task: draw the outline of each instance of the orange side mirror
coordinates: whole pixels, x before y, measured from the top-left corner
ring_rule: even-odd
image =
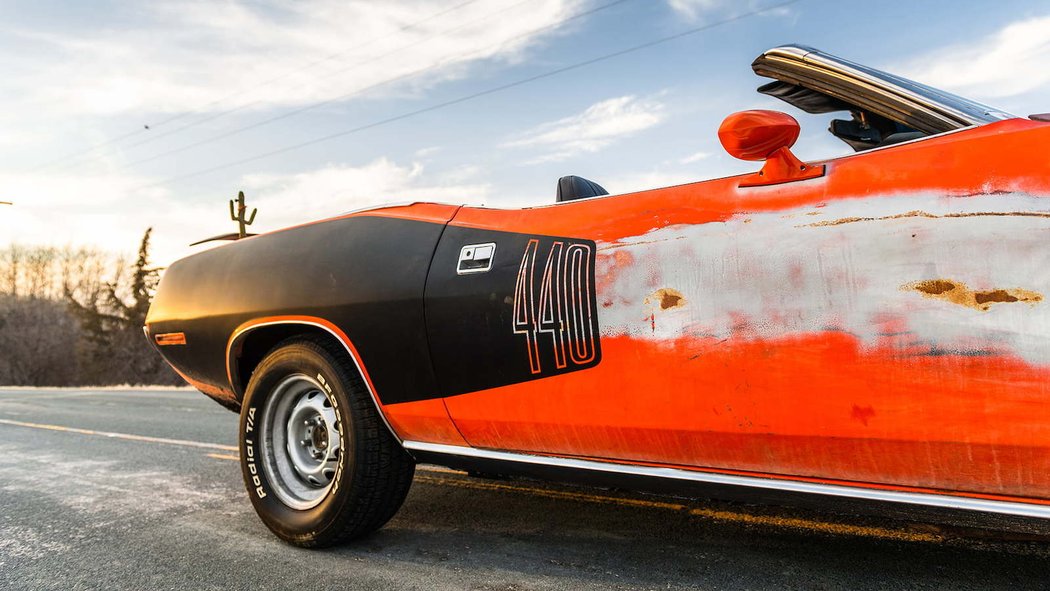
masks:
[[[800,126],[794,118],[784,113],[766,110],[751,110],[733,113],[723,121],[718,130],[720,142],[729,154],[743,160],[766,160],[763,168],[756,174],[741,180],[740,187],[768,185],[819,177],[824,174],[824,166],[810,166],[803,163],[789,149],[797,140],[800,133]]]

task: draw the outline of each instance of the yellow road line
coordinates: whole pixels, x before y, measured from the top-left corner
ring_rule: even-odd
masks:
[[[894,529],[810,520],[801,518],[749,514],[704,508],[691,509],[689,514],[719,521],[726,521],[779,528],[796,529],[841,535],[887,539],[916,542],[943,542],[946,536],[928,532],[916,532],[900,529]]]
[[[689,515],[720,521],[771,527],[782,529],[792,529],[840,535],[917,542],[942,542],[946,537],[935,533],[921,532],[820,521],[791,517],[768,516],[705,508],[689,508],[682,504],[563,491],[557,491],[531,487],[471,481],[462,481],[418,475],[417,480],[427,483],[471,489],[514,492],[555,499],[573,500],[585,502],[678,511],[689,509]]]
[[[4,419],[0,419],[0,424],[31,428],[98,436],[110,438],[181,446],[238,452],[237,446],[233,446],[185,440],[153,437],[113,432],[99,431],[54,425],[26,422]]]
[[[610,504],[626,506],[678,510],[683,510],[688,508],[682,504],[614,497],[567,491],[558,491],[532,487],[477,481],[465,481],[425,476],[418,476],[417,480],[427,483],[483,490],[522,492],[530,495],[556,499],[573,500],[595,503]]]
[[[623,506],[676,511],[687,511],[690,515],[713,520],[786,529],[793,529],[841,535],[919,542],[940,542],[946,538],[939,534],[811,520],[802,518],[759,515],[706,508],[690,508],[684,504],[600,495],[490,482],[420,475],[416,477],[417,481],[433,484],[480,490],[517,493],[546,498]],[[238,448],[234,446],[175,439],[161,438],[1,419],[0,424],[135,441],[236,452]],[[419,466],[418,471],[445,474],[463,475],[462,472],[435,466]],[[207,456],[215,459],[237,461],[239,456],[209,452]]]

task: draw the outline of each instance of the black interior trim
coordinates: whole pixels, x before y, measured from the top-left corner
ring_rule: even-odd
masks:
[[[594,182],[579,176],[570,175],[561,177],[558,182],[556,199],[557,203],[610,194],[603,187]]]

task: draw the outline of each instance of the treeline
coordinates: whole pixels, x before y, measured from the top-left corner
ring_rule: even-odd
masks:
[[[0,251],[0,385],[35,386],[99,386],[119,384],[148,385],[175,385],[184,383],[162,360],[145,339],[142,327],[158,281],[159,271],[149,265],[149,243],[151,231],[147,230],[143,237],[136,260],[129,264],[126,259],[92,249],[66,247],[62,248],[11,245]]]

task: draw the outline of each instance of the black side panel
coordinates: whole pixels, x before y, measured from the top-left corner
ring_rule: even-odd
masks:
[[[326,319],[344,331],[358,350],[383,403],[393,403],[439,396],[429,354],[424,321],[423,296],[428,266],[445,224],[376,217],[357,216],[314,224],[247,239],[178,261],[166,271],[148,320],[152,333],[185,332],[187,345],[158,347],[169,362],[192,379],[228,390],[224,350],[233,331],[246,321],[275,316],[311,316]]]
[[[426,311],[432,356],[442,395],[450,396],[588,369],[600,363],[601,355],[594,278],[595,243],[589,240],[524,234],[448,226],[434,256],[427,287]],[[465,246],[496,244],[489,271],[459,274],[459,258]]]

